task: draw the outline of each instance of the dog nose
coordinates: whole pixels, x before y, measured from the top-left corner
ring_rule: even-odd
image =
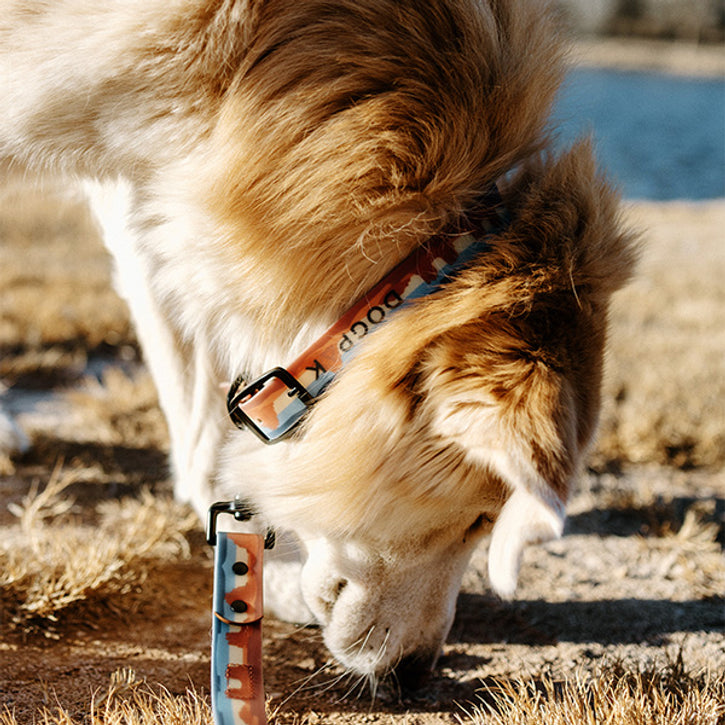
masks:
[[[403,658],[395,668],[395,675],[402,690],[413,691],[418,690],[424,686],[429,678],[434,668],[438,655],[438,651],[432,652],[427,651],[423,652],[416,652]]]

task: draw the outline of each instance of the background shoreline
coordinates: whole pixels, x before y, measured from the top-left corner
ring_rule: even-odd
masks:
[[[574,66],[635,71],[658,72],[696,78],[725,78],[725,46],[718,44],[709,45],[690,42],[619,37],[583,36],[573,40],[570,56],[570,63]]]

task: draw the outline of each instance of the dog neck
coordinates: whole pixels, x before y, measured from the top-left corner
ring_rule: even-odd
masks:
[[[349,309],[318,339],[285,368],[273,368],[250,384],[240,377],[231,386],[227,399],[229,415],[237,427],[249,429],[266,443],[275,443],[287,437],[302,419],[309,408],[342,368],[356,354],[359,343],[398,311],[412,304],[414,300],[435,293],[463,270],[477,257],[489,248],[489,238],[508,224],[508,216],[495,184],[481,200],[475,212],[467,215],[462,223],[432,238],[402,261]]]

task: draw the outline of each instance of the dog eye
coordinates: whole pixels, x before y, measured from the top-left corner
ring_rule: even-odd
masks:
[[[487,524],[490,524],[494,521],[491,517],[485,514],[480,514],[472,526],[473,529],[477,529],[482,527]]]
[[[485,514],[480,514],[475,520],[468,528],[465,533],[464,538],[464,542],[466,537],[479,531],[484,525],[492,523],[492,519]]]

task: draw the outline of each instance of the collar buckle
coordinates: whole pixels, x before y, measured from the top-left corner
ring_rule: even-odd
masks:
[[[289,435],[302,418],[314,400],[313,394],[306,388],[285,368],[277,367],[267,372],[248,385],[238,378],[232,385],[227,398],[227,408],[230,417],[237,427],[249,429],[266,444],[275,443]]]

